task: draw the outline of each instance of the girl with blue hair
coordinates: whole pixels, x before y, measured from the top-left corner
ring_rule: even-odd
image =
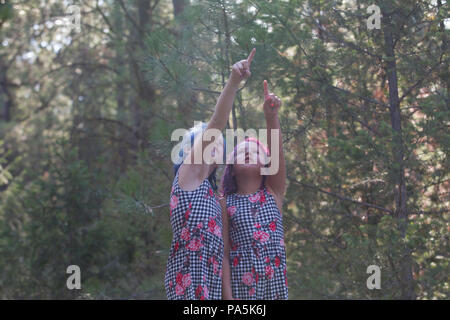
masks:
[[[219,202],[215,194],[215,172],[218,165],[217,161],[204,161],[202,151],[210,147],[212,159],[216,152],[220,152],[222,141],[211,141],[208,137],[209,130],[215,129],[221,132],[225,127],[230,114],[235,96],[241,82],[251,76],[250,67],[256,50],[254,48],[246,60],[242,60],[234,64],[229,78],[216,104],[214,113],[208,124],[200,124],[191,129],[185,136],[182,142],[182,148],[174,167],[175,176],[173,182],[170,201],[170,215],[173,237],[166,268],[165,281],[166,294],[168,299],[200,300],[209,299],[222,299],[222,273],[229,273],[229,265],[228,256],[224,257],[223,251],[224,245],[222,236],[223,220],[223,213]],[[198,153],[202,159],[198,161]],[[215,146],[209,146],[214,142]]]

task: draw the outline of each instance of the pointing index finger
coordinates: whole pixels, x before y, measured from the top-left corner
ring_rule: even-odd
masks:
[[[253,48],[249,55],[247,59],[248,63],[248,66],[250,66],[256,51],[256,50],[257,49]]]
[[[269,98],[269,93],[267,80],[264,80],[263,84],[264,88],[264,96],[266,99]]]

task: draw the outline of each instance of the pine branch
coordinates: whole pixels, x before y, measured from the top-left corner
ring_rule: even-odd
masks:
[[[320,192],[337,198],[343,201],[347,201],[361,206],[368,207],[380,210],[386,212],[390,214],[395,214],[392,210],[373,204],[365,202],[358,201],[353,199],[349,197],[344,196],[334,192],[327,191],[319,187],[308,184],[301,182],[298,181],[292,178],[288,179],[295,184],[311,189],[316,190]]]
[[[400,102],[406,97],[415,89],[422,84],[424,80],[426,80],[431,73],[439,66],[444,62],[444,64],[449,62],[448,58],[444,61],[442,61],[442,56],[443,58],[444,53],[442,53],[438,62],[432,66],[429,70],[425,75],[425,76],[418,80],[415,84],[408,88],[404,94],[400,97],[399,102]]]
[[[138,29],[139,33],[142,33],[143,30],[141,28],[134,20],[130,15],[127,9],[126,8],[125,3],[124,5],[123,0],[119,0],[119,3],[125,14],[125,15],[127,18],[136,29],[137,31]]]
[[[408,212],[408,215],[437,215],[445,213],[450,212],[450,209],[448,208],[444,209],[443,209],[436,211],[422,211],[422,210],[415,212]]]
[[[362,48],[355,44],[348,41],[346,41],[342,39],[340,39],[335,35],[330,32],[326,29],[320,24],[311,17],[312,21],[314,21],[317,27],[323,32],[332,40],[336,43],[338,43],[355,50],[375,58],[380,62],[382,61],[382,57],[378,55],[371,52],[367,49]]]

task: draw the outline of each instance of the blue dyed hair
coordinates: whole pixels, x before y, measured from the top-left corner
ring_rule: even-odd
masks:
[[[207,127],[207,123],[200,123],[200,125],[197,125],[190,129],[188,133],[184,136],[182,141],[180,150],[178,154],[179,158],[177,162],[173,165],[174,175],[176,175],[184,160],[187,155],[184,154],[184,146],[188,144],[191,149],[194,144],[195,139],[199,133],[203,133]],[[212,173],[209,175],[208,179],[212,186],[214,190],[217,191],[217,184],[216,173],[217,169],[214,169]],[[226,142],[224,137],[224,149],[223,153],[224,159],[225,164],[226,152]]]

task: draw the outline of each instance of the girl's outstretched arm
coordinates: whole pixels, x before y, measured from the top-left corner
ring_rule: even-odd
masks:
[[[250,68],[256,49],[252,49],[247,59],[239,61],[232,66],[230,77],[220,95],[216,105],[214,113],[208,124],[207,129],[215,129],[220,132],[223,131],[227,123],[232,108],[236,93],[242,80],[246,79],[251,75]],[[204,133],[201,138],[196,139],[194,146],[186,157],[185,164],[181,165],[179,176],[179,181],[181,188],[187,191],[194,190],[209,176],[213,169],[212,164],[205,163],[203,156],[203,152],[208,145],[214,141],[204,141],[203,137]],[[185,165],[187,160],[190,165]]]
[[[219,97],[218,101],[216,105],[214,113],[211,119],[208,124],[208,129],[217,129],[221,131],[225,128],[228,119],[231,111],[236,93],[239,88],[241,81],[246,79],[251,76],[250,68],[256,49],[253,49],[246,60],[242,60],[238,62],[233,65],[230,77],[224,89]]]
[[[281,213],[281,209],[286,189],[286,172],[285,159],[283,151],[283,143],[280,124],[278,114],[279,109],[281,105],[281,100],[274,94],[269,92],[267,82],[265,79],[263,84],[264,88],[264,102],[263,106],[266,122],[268,134],[268,147],[272,152],[272,145],[276,142],[271,139],[271,130],[278,130],[278,141],[277,146],[279,157],[278,159],[273,159],[273,154],[271,161],[278,161],[279,163],[277,172],[273,175],[267,176],[267,184],[275,195],[277,204]]]

